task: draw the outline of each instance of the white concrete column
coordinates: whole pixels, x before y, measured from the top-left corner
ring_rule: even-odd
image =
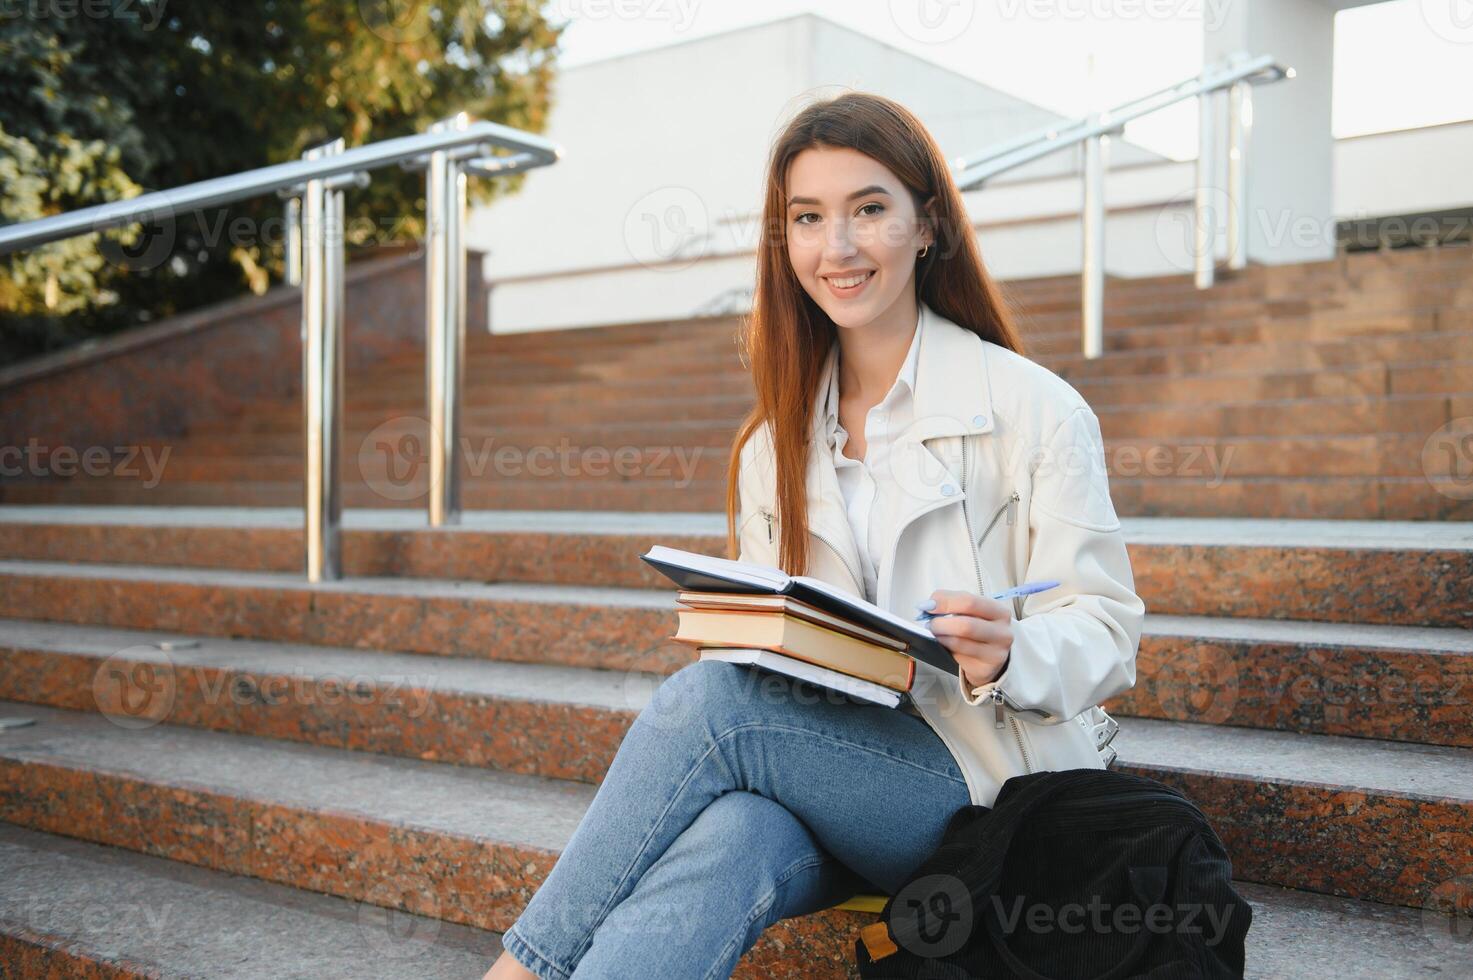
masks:
[[[1207,3],[1204,8],[1204,65],[1216,64],[1239,50],[1253,56],[1269,54],[1296,71],[1296,78],[1254,88],[1252,101],[1252,131],[1246,148],[1247,258],[1252,263],[1279,264],[1321,260],[1334,255],[1333,144],[1331,129],[1331,96],[1334,0],[1234,0],[1226,3]],[[1214,183],[1214,199],[1228,203],[1226,167]],[[1218,237],[1226,236],[1225,213],[1218,223]],[[1217,246],[1218,258],[1226,260],[1225,240]]]

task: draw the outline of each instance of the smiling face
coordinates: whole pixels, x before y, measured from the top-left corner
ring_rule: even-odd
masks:
[[[853,328],[892,318],[914,317],[914,278],[918,252],[934,240],[915,206],[912,195],[889,169],[869,156],[849,148],[811,147],[793,157],[786,179],[788,197],[786,221],[787,246],[794,273],[804,289],[837,326]]]

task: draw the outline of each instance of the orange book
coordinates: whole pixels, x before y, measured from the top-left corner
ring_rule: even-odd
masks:
[[[916,662],[904,653],[784,612],[686,608],[679,610],[679,628],[672,640],[698,647],[732,647],[765,649],[898,691],[910,691],[914,680]]]
[[[692,608],[775,612],[794,616],[892,650],[903,651],[907,648],[904,641],[885,635],[786,595],[768,595],[740,593],[682,591],[677,593],[677,601]]]

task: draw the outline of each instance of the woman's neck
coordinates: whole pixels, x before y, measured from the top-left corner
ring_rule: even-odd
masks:
[[[861,327],[837,329],[840,352],[838,367],[840,396],[846,398],[854,397],[863,403],[876,403],[886,395],[897,377],[908,352],[918,324],[919,306],[913,301],[905,308],[895,308]]]

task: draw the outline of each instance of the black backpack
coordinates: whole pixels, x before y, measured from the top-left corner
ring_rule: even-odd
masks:
[[[868,980],[1006,978],[1033,980],[1094,980],[1243,977],[1244,941],[1253,917],[1251,907],[1231,885],[1231,865],[1223,844],[1198,807],[1178,791],[1154,779],[1115,771],[1088,768],[1030,773],[1006,780],[992,806],[967,805],[952,815],[939,846],[885,904],[879,921],[863,929],[855,943],[859,974]]]

